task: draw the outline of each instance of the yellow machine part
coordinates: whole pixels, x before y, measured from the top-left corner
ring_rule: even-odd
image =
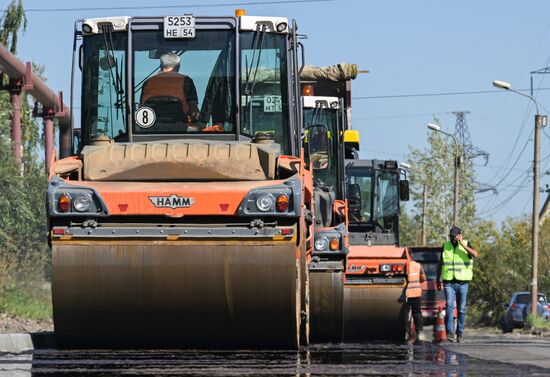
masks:
[[[312,343],[318,343],[327,342],[336,343],[342,341],[343,329],[343,303],[344,295],[343,272],[321,271],[310,271],[310,337]]]
[[[296,258],[296,241],[276,241],[272,240],[240,241],[104,241],[93,241],[60,241],[52,244],[53,258],[52,289],[56,340],[59,348],[79,348],[210,347],[225,348],[248,347],[275,348],[297,348],[299,340],[300,303],[299,262]]]
[[[404,340],[407,326],[406,304],[402,301],[403,286],[385,285],[345,285],[344,290],[344,342],[354,341],[377,340]]]
[[[344,135],[344,142],[347,143],[352,143],[359,144],[360,142],[360,134],[358,130],[345,130]]]

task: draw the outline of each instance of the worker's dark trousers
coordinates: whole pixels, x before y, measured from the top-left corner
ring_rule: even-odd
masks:
[[[422,321],[423,321],[421,309],[421,298],[419,297],[412,297],[414,298],[408,297],[407,301],[411,309],[414,322],[417,333],[418,332],[423,330],[423,325]]]

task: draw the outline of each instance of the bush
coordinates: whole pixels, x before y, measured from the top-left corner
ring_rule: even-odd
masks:
[[[525,327],[528,328],[549,329],[550,329],[550,321],[547,320],[537,315],[533,316],[532,314],[529,314],[526,319],[525,323]]]

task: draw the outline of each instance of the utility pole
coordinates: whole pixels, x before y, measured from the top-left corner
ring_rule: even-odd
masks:
[[[539,219],[538,224],[540,230],[544,222],[546,217],[550,211],[550,193],[547,189],[546,191],[548,194],[542,209],[539,214]],[[530,96],[534,98],[533,75],[542,74],[542,75],[546,74],[550,74],[550,67],[546,67],[530,72]]]
[[[531,292],[531,315],[537,316],[538,290],[538,243],[539,221],[539,204],[540,158],[540,131],[547,123],[547,116],[540,115],[538,103],[534,97],[511,88],[511,84],[503,81],[495,80],[493,86],[510,91],[528,98],[534,103],[536,110],[535,118],[534,147],[533,174],[534,172],[533,183],[533,202],[531,239],[532,243],[532,269]]]
[[[532,279],[531,284],[532,288],[531,297],[531,314],[536,317],[537,313],[538,293],[538,250],[539,208],[540,164],[540,134],[543,126],[546,121],[546,117],[540,116],[537,105],[537,112],[535,116],[534,156],[533,170],[534,174],[533,181],[533,203],[532,226]]]
[[[427,201],[427,185],[428,184],[424,183],[423,188],[423,203],[422,207],[421,226],[422,224],[421,231],[421,245],[424,246],[426,245],[426,229],[427,225],[426,223]]]
[[[459,147],[457,142],[455,138],[453,137],[455,144],[455,148],[456,152],[455,157],[454,182],[454,194],[453,217],[453,225],[458,227],[459,215],[459,181],[461,162],[461,157]]]
[[[454,146],[454,177],[453,200],[453,226],[458,226],[459,216],[459,181],[461,161],[461,154],[460,152],[462,148],[460,148],[457,138],[453,134],[443,131],[440,126],[436,124],[428,123],[427,127],[433,131],[441,133],[449,137],[453,140]]]

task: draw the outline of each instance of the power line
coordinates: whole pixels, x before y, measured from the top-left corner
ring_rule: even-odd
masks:
[[[437,113],[432,113],[410,114],[406,114],[390,115],[376,116],[358,117],[354,117],[353,120],[368,120],[389,119],[396,119],[405,118],[422,117],[440,115],[445,114],[443,113],[439,113],[435,112]]]
[[[366,96],[352,97],[353,100],[378,99],[399,98],[422,97],[444,96],[465,95],[483,94],[498,93],[506,93],[506,91],[500,90],[487,90],[483,91],[476,91],[454,92],[447,92],[425,93],[420,93],[402,94],[390,95],[370,96]],[[529,92],[531,89],[518,89],[515,91],[525,92]],[[543,91],[550,90],[550,86],[545,88],[539,88],[538,91]]]
[[[518,130],[518,134],[515,139],[514,144],[511,151],[503,164],[506,165],[512,160],[512,158],[524,129],[525,129],[528,115],[532,107],[532,103],[529,103],[528,107],[527,107],[522,121],[521,126]],[[507,176],[511,173],[511,169],[515,168],[520,159],[524,152],[530,140],[530,134],[528,137],[524,145],[512,167],[504,175],[495,186],[497,186],[505,180]],[[494,176],[489,180],[492,181],[499,175],[500,171],[493,175]],[[507,169],[502,169],[503,172]]]
[[[509,191],[508,188],[515,188],[519,191],[521,189],[526,185],[528,181],[525,179],[528,178],[530,169],[522,171],[524,172],[518,176],[512,181],[496,192],[501,192]],[[503,202],[501,202],[491,209],[491,207],[496,199],[496,195],[493,195],[493,199],[489,200],[489,201],[480,212],[480,214],[488,213],[497,207],[499,208],[494,212],[496,213],[503,205],[504,202],[512,198],[506,198]],[[522,185],[523,187],[520,187],[515,184],[523,179]]]
[[[496,206],[489,210],[478,213],[479,216],[491,216],[493,215],[508,204],[512,198],[513,198],[526,186],[527,186],[528,181],[526,181],[521,185],[510,195],[500,203]]]
[[[200,3],[192,4],[170,5],[133,6],[101,7],[89,7],[67,8],[35,8],[25,9],[25,12],[61,12],[84,11],[113,10],[128,10],[151,9],[201,8],[236,6],[261,5],[299,4],[300,3],[311,3],[326,2],[343,1],[341,0],[282,0],[278,1],[272,0],[267,1],[249,1],[226,3],[218,3],[208,4]]]
[[[482,165],[474,164],[472,165],[478,169],[481,168],[497,170],[506,169],[510,168],[508,167],[510,166],[500,165],[492,165],[490,164],[486,165]],[[523,172],[526,169],[520,168],[513,168],[510,170],[521,171]]]

